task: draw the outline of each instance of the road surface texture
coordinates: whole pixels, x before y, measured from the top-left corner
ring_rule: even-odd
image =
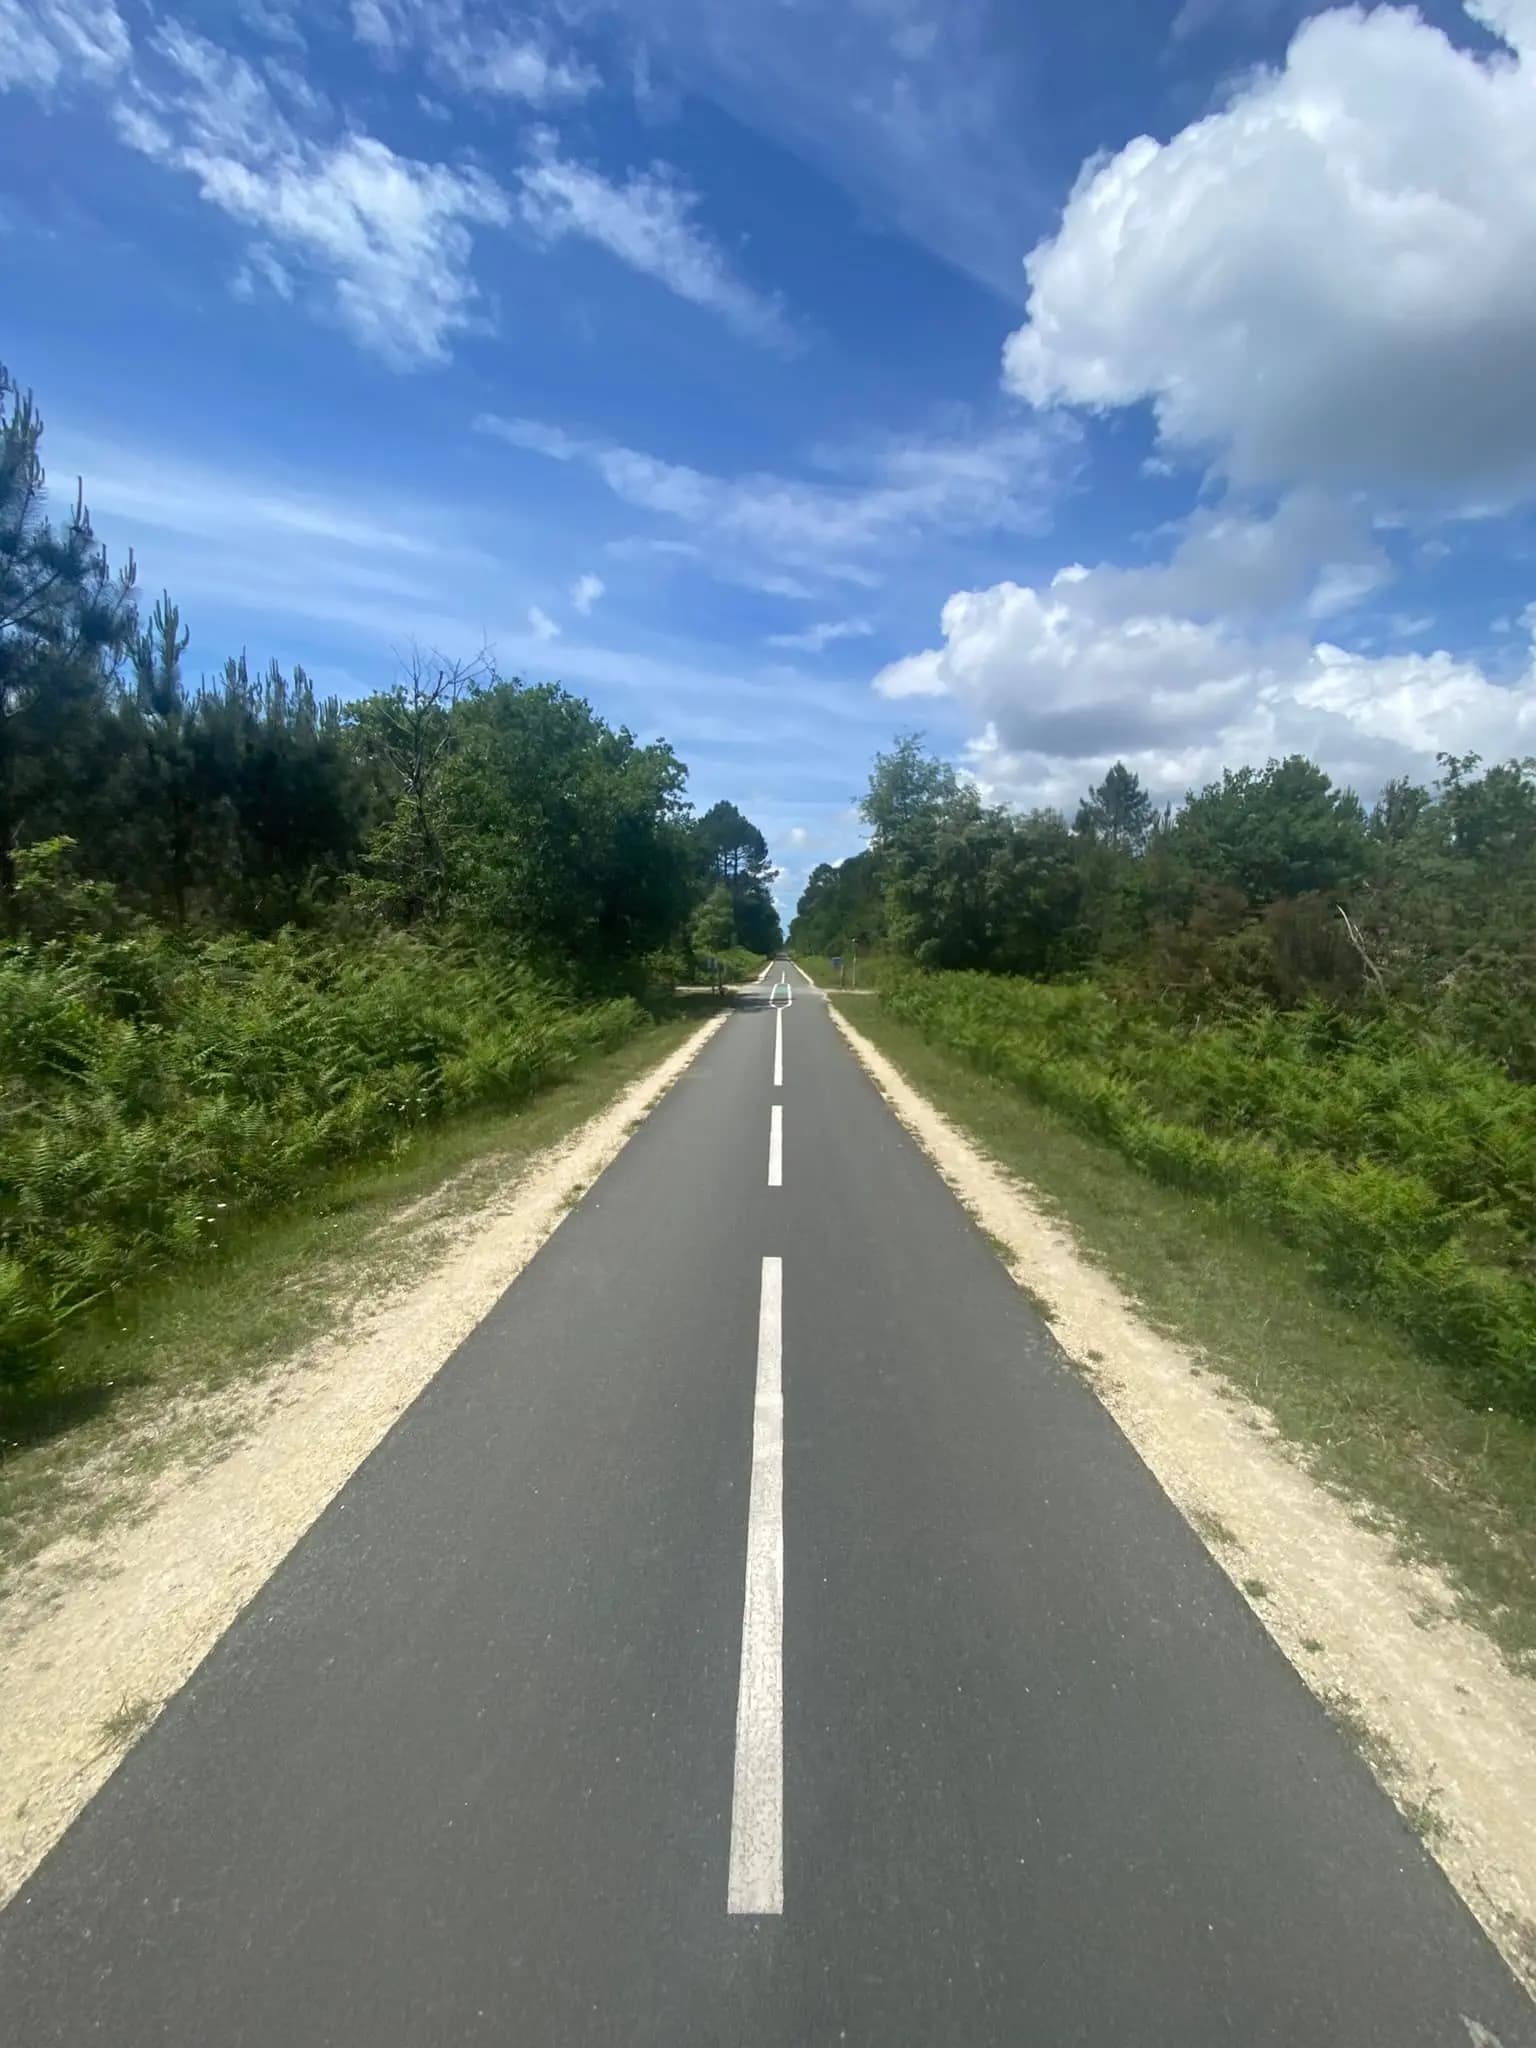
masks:
[[[1216,2048],[1534,2048],[1533,2009],[1409,1830],[1064,1360],[1001,1264],[869,1084],[806,983],[775,1013],[769,975],[312,1529],[0,1920],[0,2038],[7,2048],[457,2048],[463,2043],[682,2048]]]

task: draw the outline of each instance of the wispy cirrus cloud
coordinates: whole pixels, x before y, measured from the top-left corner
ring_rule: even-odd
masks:
[[[947,265],[983,282],[1007,302],[1022,303],[1025,287],[1019,256],[1045,220],[1054,191],[1032,159],[1031,140],[1053,111],[1041,103],[1037,53],[1046,38],[1038,9],[1022,9],[1010,0],[971,0],[946,7],[941,0],[845,0],[837,6],[798,5],[775,0],[597,0],[602,9],[624,18],[646,49],[652,89],[677,87],[710,99],[847,190],[864,216],[911,239]]]
[[[29,5],[20,0],[0,0],[0,92],[12,87],[43,95],[82,84],[98,86],[110,83],[127,67],[132,53],[128,28],[113,0],[36,0]]]
[[[352,0],[351,15],[355,36],[380,60],[393,64],[418,57],[437,79],[469,92],[519,101],[534,107],[547,108],[580,101],[596,91],[602,80],[594,68],[572,55],[557,52],[545,31],[531,24],[517,30],[506,26],[501,10],[474,6],[467,0]]]
[[[658,163],[615,182],[591,165],[562,154],[554,136],[545,130],[535,138],[535,158],[520,171],[519,211],[526,226],[546,245],[574,236],[594,243],[640,274],[649,276],[686,301],[716,315],[748,340],[783,351],[796,347],[795,333],[778,298],[757,290],[740,276],[724,251],[699,222],[699,197],[666,165]]]
[[[588,467],[620,501],[693,531],[707,559],[747,560],[790,572],[801,595],[810,583],[844,582],[871,588],[883,580],[887,553],[934,533],[1039,532],[1046,524],[1064,443],[1051,431],[1015,419],[974,435],[888,440],[866,454],[843,453],[837,461],[865,472],[854,481],[827,481],[759,471],[737,476],[719,475],[540,421],[483,414],[473,422],[477,431],[549,460]]]
[[[872,622],[864,617],[820,622],[798,631],[777,633],[768,636],[768,645],[780,648],[817,654],[824,652],[827,647],[840,642],[872,636],[875,629]]]
[[[293,268],[325,293],[333,314],[355,339],[394,367],[409,368],[445,360],[452,337],[484,323],[470,268],[474,226],[506,226],[510,204],[495,182],[477,169],[404,158],[376,137],[347,131],[323,139],[299,132],[254,66],[175,22],[157,29],[147,54],[155,69],[137,79],[134,98],[116,109],[117,133],[131,148],[195,181],[203,200],[258,235],[252,262],[273,281],[273,263],[290,279]],[[256,273],[249,265],[242,274],[253,289]]]

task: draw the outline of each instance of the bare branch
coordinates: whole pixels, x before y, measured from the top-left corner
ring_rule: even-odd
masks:
[[[1342,904],[1337,909],[1348,938],[1380,994],[1386,996],[1388,992],[1384,978],[1365,946],[1359,930]]]

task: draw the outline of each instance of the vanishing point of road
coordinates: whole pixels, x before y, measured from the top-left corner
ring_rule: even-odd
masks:
[[[772,1005],[777,968],[736,1011],[499,1303],[344,1488],[0,1918],[0,2040],[6,2048],[822,2048],[1536,2048],[1533,2008],[1417,1840],[1062,1356],[985,1241],[869,1083],[803,976]]]

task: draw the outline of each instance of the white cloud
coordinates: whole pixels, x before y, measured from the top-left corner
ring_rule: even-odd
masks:
[[[556,55],[539,33],[511,34],[497,19],[498,10],[467,4],[467,0],[352,0],[351,11],[354,34],[382,60],[393,64],[418,51],[435,77],[467,91],[516,100],[540,108],[578,101],[592,94],[601,82],[595,70],[573,58]]]
[[[548,244],[573,235],[592,241],[641,274],[653,277],[684,300],[718,315],[744,337],[769,347],[792,347],[793,333],[778,300],[760,293],[737,275],[725,254],[697,223],[698,198],[669,167],[661,164],[630,174],[622,184],[611,182],[596,169],[559,155],[552,136],[540,136],[536,160],[522,169],[520,208],[525,224]]]
[[[1249,76],[1225,107],[1160,144],[1146,136],[1085,167],[1055,234],[1029,257],[1029,318],[1006,345],[1006,382],[1033,403],[1109,408],[1152,402],[1165,451],[1212,462],[1235,481],[1430,492],[1458,504],[1505,495],[1536,479],[1536,380],[1530,375],[1536,319],[1536,7],[1531,0],[1468,0],[1467,12],[1509,46],[1488,56],[1459,49],[1408,9],[1322,13],[1298,30],[1282,70]]]
[[[952,596],[942,610],[943,645],[890,664],[876,679],[876,691],[890,699],[942,694],[957,701],[981,733],[970,754],[981,780],[1023,800],[1068,802],[1117,757],[1125,759],[1160,797],[1175,797],[1228,766],[1300,750],[1368,793],[1393,773],[1430,773],[1438,750],[1476,751],[1493,758],[1536,748],[1536,658],[1517,682],[1507,685],[1446,651],[1372,658],[1294,630],[1244,630],[1228,618],[1197,619],[1165,610],[1126,610],[1137,572],[1073,568],[1039,588],[1009,582]]]
[[[468,39],[452,47],[447,61],[457,82],[463,87],[518,100],[541,107],[582,99],[595,90],[600,82],[595,70],[568,59],[556,59],[538,43],[518,40],[503,33],[493,33],[478,43]]]
[[[109,83],[127,66],[132,52],[128,30],[113,0],[0,0],[0,91],[16,88],[42,94],[80,84],[98,87]]]
[[[394,5],[392,0],[351,0],[350,11],[355,37],[379,54],[393,54],[399,45],[410,38],[410,23],[408,9]]]
[[[590,613],[595,603],[605,594],[606,586],[602,578],[591,572],[583,572],[571,586],[570,597],[573,607],[583,615]]]
[[[937,532],[1036,531],[1044,524],[1061,444],[1051,432],[1017,421],[971,437],[935,438],[881,446],[863,460],[868,474],[857,482],[806,481],[769,472],[723,477],[613,443],[580,437],[546,423],[487,414],[475,420],[476,429],[546,458],[590,467],[621,501],[680,523],[707,538],[710,561],[749,558],[785,570],[804,576],[870,587],[880,582],[891,551]]]
[[[1177,528],[1178,542],[1167,562],[1133,569],[1099,567],[1091,573],[1099,605],[1122,616],[1135,612],[1189,614],[1199,618],[1321,620],[1343,613],[1390,580],[1394,570],[1360,502],[1304,489],[1288,494],[1265,516],[1234,500],[1199,508]]]
[[[323,142],[300,135],[278,107],[266,83],[247,63],[172,22],[160,29],[153,46],[169,69],[163,90],[140,85],[138,104],[117,109],[118,132],[131,147],[195,179],[203,198],[328,285],[335,314],[356,340],[394,366],[408,368],[445,359],[453,336],[483,323],[469,270],[474,224],[504,225],[511,216],[506,197],[483,172],[403,158],[374,137],[351,133]]]
[[[768,645],[819,654],[832,644],[854,638],[868,637],[874,630],[872,622],[864,618],[852,618],[840,620],[820,622],[800,631],[768,635]]]
[[[245,261],[238,268],[231,282],[231,290],[237,298],[248,302],[257,298],[263,287],[286,302],[293,298],[293,284],[289,273],[266,244],[258,243],[253,245]]]
[[[258,35],[271,42],[298,50],[306,48],[306,39],[298,24],[295,8],[279,4],[274,0],[238,0],[238,12],[242,21]]]
[[[535,604],[530,606],[527,615],[528,625],[537,640],[541,642],[551,641],[559,637],[562,629],[539,605]]]

